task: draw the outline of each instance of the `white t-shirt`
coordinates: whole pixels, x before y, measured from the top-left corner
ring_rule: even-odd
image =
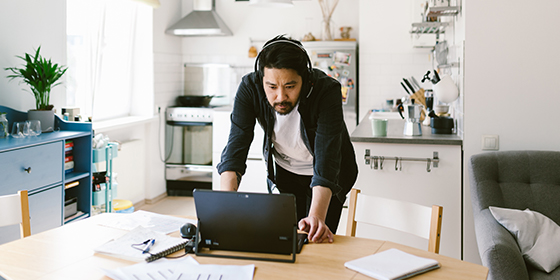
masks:
[[[295,174],[311,176],[313,175],[313,157],[305,145],[301,135],[301,116],[297,110],[299,105],[299,102],[290,113],[285,115],[282,115],[276,112],[276,120],[274,126],[274,132],[272,136],[273,146],[274,144],[273,152],[276,163],[283,168]]]

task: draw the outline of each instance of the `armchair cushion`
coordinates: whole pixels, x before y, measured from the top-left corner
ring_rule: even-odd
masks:
[[[492,214],[499,223],[503,226],[515,237],[521,251],[525,260],[536,268],[545,271],[549,273],[560,265],[560,228],[554,221],[542,214],[528,209],[521,211],[522,210],[494,207],[490,206],[489,208]]]

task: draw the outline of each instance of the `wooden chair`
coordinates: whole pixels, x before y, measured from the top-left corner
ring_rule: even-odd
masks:
[[[29,212],[28,193],[26,189],[22,191],[18,191],[18,194],[0,196],[0,227],[5,226],[20,224],[21,239],[30,235],[31,235],[30,220]]]
[[[348,212],[348,216],[346,236],[355,236],[357,222],[370,224],[384,227],[416,235],[428,240],[428,251],[435,253],[439,253],[440,239],[443,207],[435,205],[430,207],[407,202],[360,194],[360,190],[356,189],[352,189],[350,193],[350,202]]]

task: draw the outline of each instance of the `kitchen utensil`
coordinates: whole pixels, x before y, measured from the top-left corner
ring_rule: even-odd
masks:
[[[441,80],[437,71],[434,68],[434,76],[432,80],[433,83],[435,84],[439,82]]]
[[[417,81],[412,75],[410,79],[410,80],[413,85],[414,86],[419,89],[421,89],[422,88]]]
[[[438,115],[447,113],[449,109],[449,105],[445,105],[439,104],[441,105],[435,105],[434,108],[434,113]]]
[[[447,64],[448,49],[446,41],[441,41],[436,44],[434,48],[435,57],[438,64],[443,65]]]
[[[441,81],[433,85],[433,91],[437,101],[445,103],[450,103],[454,101],[458,98],[458,89],[453,81],[450,76],[446,75],[446,76],[442,77]]]
[[[422,135],[421,124],[421,120],[422,110],[424,106],[420,104],[409,104],[399,104],[399,113],[403,119],[405,119],[403,134],[409,136],[417,136]],[[403,114],[404,111],[404,116]]]
[[[431,123],[430,123],[432,134],[451,134],[453,133],[454,123],[454,119],[449,117],[440,117],[436,118],[431,118]]]
[[[408,87],[410,90],[411,88],[412,93],[416,92],[416,90],[414,88],[406,78],[403,78],[403,80]]]
[[[426,74],[425,73],[421,81],[423,83],[427,80],[432,81],[430,77],[429,76],[431,72],[429,69]]]
[[[407,88],[403,83],[402,81],[401,83],[400,83],[407,93],[408,94],[410,95],[411,94]]]
[[[186,107],[208,107],[211,101],[214,96],[208,96],[188,95],[184,95],[182,96],[178,96],[176,100],[178,105]]]

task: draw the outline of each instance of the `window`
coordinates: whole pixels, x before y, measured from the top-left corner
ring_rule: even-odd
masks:
[[[91,116],[94,121],[98,121],[127,116],[151,116],[153,105],[153,38],[152,31],[153,27],[153,12],[152,7],[142,3],[130,0],[67,0],[67,48],[68,58],[67,62],[69,69],[67,73],[67,104],[71,107],[79,107],[81,115],[85,117]]]

